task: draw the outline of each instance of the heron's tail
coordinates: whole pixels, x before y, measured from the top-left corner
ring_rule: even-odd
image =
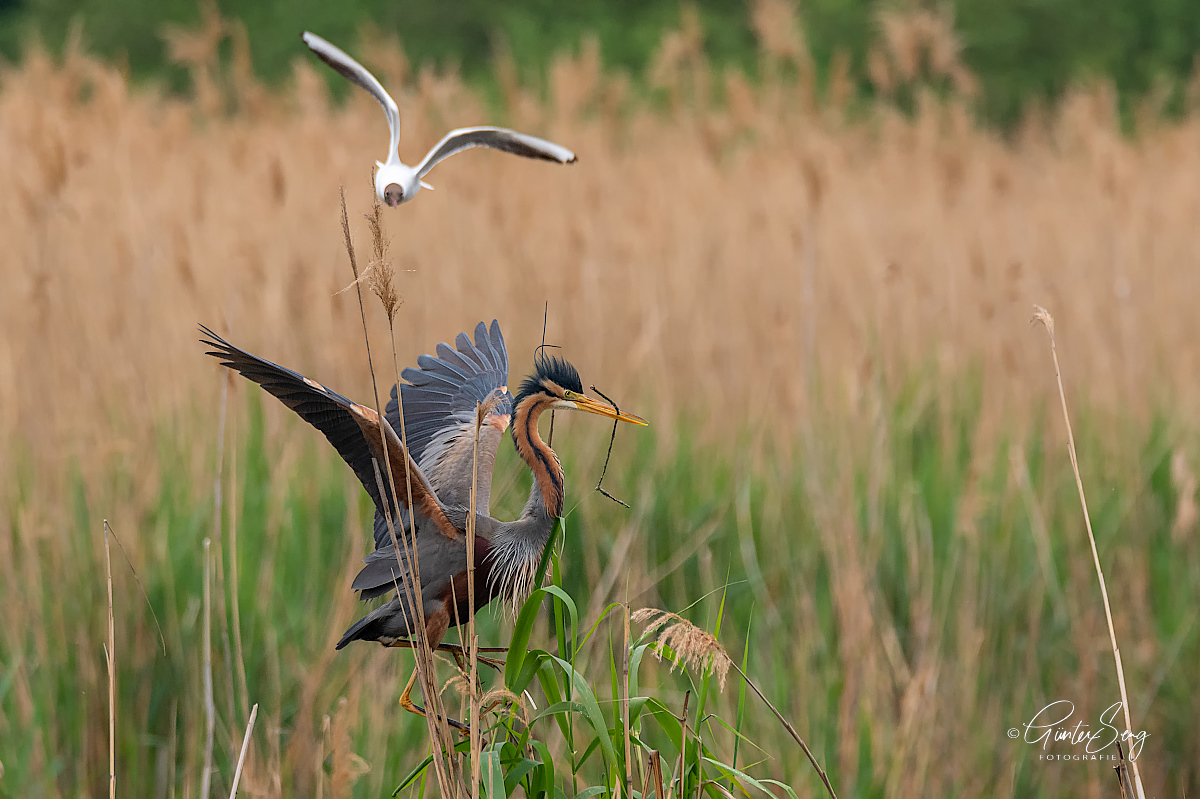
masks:
[[[353,640],[377,641],[386,645],[391,644],[398,640],[407,639],[410,634],[410,629],[404,609],[399,599],[395,599],[381,606],[353,624],[343,635],[337,644],[336,649],[340,650]]]
[[[353,640],[375,640],[375,635],[370,635],[370,631],[367,628],[373,624],[372,614],[355,622],[343,635],[336,645],[335,649],[340,650]]]

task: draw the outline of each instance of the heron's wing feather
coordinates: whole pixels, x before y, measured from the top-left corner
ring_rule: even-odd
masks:
[[[208,328],[201,326],[204,337],[201,342],[213,349],[206,353],[220,359],[222,364],[258,384],[309,423],[322,432],[355,473],[375,504],[378,514],[383,508],[372,458],[381,464],[384,485],[388,484],[378,416],[374,410],[357,404],[343,396],[295,372],[253,355],[227,342]],[[390,427],[386,425],[387,455],[395,482],[389,504],[407,507],[408,499],[406,479],[411,479],[413,504],[447,536],[455,539],[460,535],[447,518],[435,490],[413,460],[407,456],[399,439]]]
[[[367,91],[379,102],[385,113],[389,128],[390,138],[387,164],[399,163],[398,148],[400,137],[400,118],[398,106],[376,78],[357,61],[339,48],[316,34],[305,32],[302,36],[303,41],[321,60],[344,77]]]
[[[543,139],[507,129],[487,126],[457,129],[450,132],[427,154],[417,168],[418,178],[422,178],[441,161],[461,151],[475,147],[485,147],[499,150],[521,156],[566,164],[576,162],[576,154],[561,146]]]
[[[423,355],[418,360],[418,368],[405,368],[400,390],[404,405],[404,431],[409,449],[445,506],[469,503],[472,462],[474,458],[475,407],[499,388],[505,393],[494,413],[511,414],[511,395],[507,391],[509,362],[504,340],[497,320],[488,329],[482,322],[476,326],[474,343],[466,334],[458,334],[454,350],[444,343],[437,348],[438,357]],[[477,509],[487,512],[490,495],[492,469],[501,438],[489,425],[481,432],[477,478]],[[397,390],[394,386],[385,414],[394,430],[401,430]],[[375,530],[377,548],[391,543],[385,519],[377,514]]]
[[[417,463],[424,464],[428,445],[441,430],[473,421],[477,403],[484,402],[495,389],[507,389],[509,364],[505,343],[497,321],[493,321],[489,330],[482,322],[476,326],[474,343],[463,333],[456,338],[457,350],[443,344],[437,348],[438,357],[423,355],[418,359],[418,368],[406,368],[401,375],[405,382],[400,385],[404,407],[405,434],[409,449]],[[394,385],[385,415],[394,429],[400,431],[399,402]],[[506,395],[496,413],[511,413],[511,396]]]

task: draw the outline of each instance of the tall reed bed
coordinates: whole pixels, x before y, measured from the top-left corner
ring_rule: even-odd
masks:
[[[721,637],[813,747],[841,795],[1095,795],[1114,790],[1106,765],[1042,762],[1003,734],[1052,699],[1071,699],[1092,720],[1117,697],[1108,637],[1061,436],[1043,341],[1026,323],[1033,301],[1053,308],[1136,726],[1152,732],[1142,769],[1151,796],[1197,791],[1200,738],[1189,664],[1199,656],[1196,427],[1200,318],[1193,311],[1200,118],[1121,131],[1103,87],[1081,90],[1006,141],[972,123],[967,100],[925,90],[905,65],[939,45],[936,24],[880,53],[879,83],[912,113],[842,101],[836,81],[819,91],[782,5],[762,5],[762,83],[709,70],[693,27],[662,44],[652,103],[600,68],[594,47],[563,57],[536,91],[509,81],[501,111],[488,108],[455,78],[412,69],[385,41],[364,58],[395,88],[404,114],[404,154],[419,151],[449,126],[491,119],[572,146],[581,161],[567,171],[476,152],[438,167],[436,190],[383,220],[407,299],[394,331],[401,365],[438,342],[497,316],[519,373],[541,339],[543,302],[549,300],[548,340],[562,346],[589,381],[654,422],[653,435],[618,437],[606,488],[630,502],[629,512],[592,493],[608,437],[584,424],[558,423],[571,511],[562,582],[589,625],[610,600],[685,613],[713,630],[727,582]],[[204,538],[215,534],[213,485],[221,391],[228,390],[222,532],[212,541],[213,790],[229,789],[251,707],[260,706],[241,777],[241,795],[379,796],[425,756],[424,725],[411,724],[394,707],[409,661],[369,647],[334,654],[332,644],[358,609],[347,586],[367,543],[367,500],[325,442],[206,363],[195,340],[195,322],[210,321],[253,350],[345,393],[371,397],[337,211],[344,184],[352,221],[370,204],[367,171],[382,141],[382,119],[369,97],[334,104],[318,71],[298,58],[291,87],[271,93],[241,70],[219,70],[204,39],[183,37],[177,55],[193,65],[198,92],[185,101],[129,85],[118,69],[73,49],[60,64],[36,54],[0,74],[0,795],[103,793],[108,778],[104,518],[140,575],[166,646],[122,558],[113,556],[119,774],[131,795],[196,795],[205,751],[203,656]],[[781,745],[775,721],[748,704],[744,732],[757,767],[804,790],[821,791],[800,750]],[[493,507],[514,514],[524,496],[515,455],[502,449]],[[642,680],[681,708],[687,684],[644,661]],[[506,643],[510,628],[499,619],[480,617],[481,641]],[[737,716],[736,687],[709,700],[726,720]],[[376,336],[387,319],[368,305],[368,326]]]

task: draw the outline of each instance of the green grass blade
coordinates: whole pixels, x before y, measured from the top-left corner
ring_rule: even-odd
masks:
[[[414,782],[425,770],[433,761],[433,756],[432,754],[427,757],[406,776],[391,794],[394,797]]]
[[[507,799],[504,774],[502,766],[500,752],[493,747],[481,753],[481,783],[484,789],[487,799]]]
[[[745,717],[746,701],[746,680],[741,680],[739,687],[738,701],[736,715],[735,734],[731,766],[736,768]],[[744,649],[741,667],[743,673],[748,674],[748,656],[751,634],[753,608],[751,608],[749,617],[747,621]]]

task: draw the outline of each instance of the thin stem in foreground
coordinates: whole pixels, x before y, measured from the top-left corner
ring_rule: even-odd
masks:
[[[258,703],[255,703],[251,709],[232,784],[230,795],[230,799],[235,799],[247,752],[258,710]]]
[[[467,654],[470,664],[468,683],[470,704],[469,726],[470,730],[472,783],[471,793],[472,799],[478,799],[479,794],[482,740],[479,728],[480,720],[479,716],[480,706],[478,693],[476,687],[478,676],[478,642],[475,632],[475,569],[474,558],[475,552],[474,539],[476,527],[479,435],[484,417],[484,408],[477,401],[472,458],[472,475],[469,498],[469,512],[466,522],[466,552],[468,607],[467,634],[469,649]],[[494,786],[489,785],[489,797],[493,794]],[[489,769],[489,780],[493,770]]]
[[[1033,321],[1042,323],[1048,334],[1062,410],[1067,431],[1069,455],[1075,479],[1095,568],[1098,577],[1116,670],[1127,732],[1132,736],[1132,725],[1125,679],[1104,575],[1099,558],[1079,468],[1074,440],[1055,342],[1054,320],[1050,313],[1042,307],[1035,305]],[[1138,799],[1146,799],[1137,762],[1130,760]]]
[[[384,513],[401,577],[403,592],[417,621],[415,632],[414,663],[426,700],[426,720],[431,738],[437,740],[442,757],[434,759],[435,771],[444,796],[459,794],[459,780],[453,780],[448,767],[456,761],[451,755],[453,747],[433,675],[434,662],[426,634],[423,606],[420,600],[420,586],[419,569],[415,561],[415,546],[402,548],[395,526],[395,510],[389,501],[392,493],[380,485],[380,494],[385,506]],[[371,352],[359,271],[351,237],[343,188],[341,195],[341,219],[345,244],[351,267],[359,306],[383,452],[388,453],[386,433],[389,426],[381,406]],[[415,539],[415,516],[412,512],[411,482],[406,468],[406,484],[408,492],[410,525]],[[401,441],[404,457],[409,457],[401,409]],[[390,458],[384,457],[389,484],[395,486]],[[382,484],[379,464],[375,461],[376,479]],[[394,308],[388,308],[389,326],[394,316]],[[403,551],[411,568],[406,569],[401,557]],[[401,586],[397,586],[397,596],[402,597]],[[378,226],[372,231],[379,235]],[[404,537],[407,545],[410,537]]]
[[[205,721],[205,753],[200,792],[201,799],[208,799],[210,793],[216,713],[212,679],[211,640],[211,540],[207,538],[203,542],[204,564],[203,606],[204,611],[203,642]],[[217,453],[217,467],[214,485],[214,528],[213,537],[220,543],[222,539],[221,530],[223,511],[223,457],[229,380],[223,375],[218,430]]]
[[[113,590],[109,538],[110,528],[107,519],[103,520],[107,589],[107,600],[108,642],[105,652],[108,675],[109,713],[109,799],[115,799],[116,794],[115,754],[116,739],[116,682],[114,658],[115,654],[115,629],[113,609]]]
[[[792,725],[782,715],[766,697],[758,687],[734,661],[730,660],[730,664],[735,669],[745,682],[768,708],[788,733],[797,743],[805,754],[816,771],[832,799],[837,799],[836,793],[828,778],[826,773],[819,764],[809,748]]]
[[[213,748],[215,729],[215,704],[213,694],[211,647],[211,541],[207,537],[203,543],[203,610],[204,614],[203,633],[203,667],[205,722],[205,752],[200,795],[203,799],[207,799],[211,785],[211,775],[213,768]]]

